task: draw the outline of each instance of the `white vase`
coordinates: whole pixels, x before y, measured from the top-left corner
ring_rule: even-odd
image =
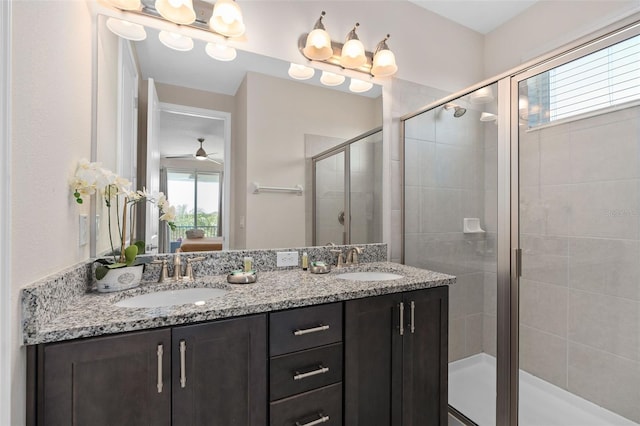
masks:
[[[109,269],[106,275],[100,280],[95,279],[95,284],[96,282],[98,292],[112,292],[124,290],[139,286],[142,276],[144,265],[136,265],[121,268]]]

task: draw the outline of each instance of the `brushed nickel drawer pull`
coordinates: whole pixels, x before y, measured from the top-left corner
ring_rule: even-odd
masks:
[[[186,386],[186,342],[182,339],[180,342],[180,382],[181,388],[185,388]]]
[[[329,416],[326,416],[321,413],[318,413],[319,418],[316,420],[306,423],[303,424],[298,421],[294,422],[296,426],[312,426],[327,422],[330,420]]]
[[[163,344],[158,344],[157,349],[157,389],[158,393],[162,393],[163,387]]]
[[[411,319],[410,328],[411,333],[414,334],[415,332],[415,302],[413,301],[411,301],[410,310],[410,315]]]
[[[320,325],[318,326],[313,328],[305,329],[300,330],[300,329],[294,331],[293,334],[296,336],[301,336],[307,334],[312,333],[329,330],[329,325]]]
[[[404,304],[402,301],[399,305],[399,333],[401,336],[404,335]]]
[[[321,365],[320,366],[319,364],[318,369],[314,370],[304,373],[300,373],[296,371],[294,376],[293,377],[294,380],[300,380],[309,377],[329,372],[329,368]]]

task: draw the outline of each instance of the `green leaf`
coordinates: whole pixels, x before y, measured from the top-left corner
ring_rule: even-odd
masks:
[[[138,249],[138,254],[145,254],[145,241],[139,240],[134,243],[137,247]]]
[[[127,266],[131,265],[135,260],[136,257],[138,253],[138,247],[135,245],[131,245],[126,248],[124,252]]]
[[[109,270],[107,266],[103,265],[98,265],[96,268],[95,272],[95,276],[97,280],[100,280],[104,278],[107,274]]]

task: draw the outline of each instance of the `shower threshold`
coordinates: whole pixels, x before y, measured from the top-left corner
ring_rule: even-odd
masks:
[[[640,425],[575,395],[526,372],[520,370],[519,376],[520,384],[519,426],[607,426],[611,425],[638,426]],[[449,404],[480,426],[492,426],[496,424],[495,414],[496,368],[495,358],[485,353],[481,353],[449,364]]]

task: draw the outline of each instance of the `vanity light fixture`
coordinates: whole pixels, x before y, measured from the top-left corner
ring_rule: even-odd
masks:
[[[141,2],[140,0],[107,0],[108,3],[117,8],[123,10],[138,10],[142,7]]]
[[[305,45],[303,49],[303,53],[308,59],[321,61],[329,59],[333,54],[331,39],[322,22],[323,17],[325,16],[326,12],[322,11],[321,15],[314,25],[314,29],[307,35]]]
[[[112,17],[107,20],[106,24],[110,31],[122,38],[133,41],[140,41],[146,39],[147,35],[145,30],[143,26],[138,24],[132,23],[128,21],[117,19]]]
[[[291,63],[288,71],[288,75],[293,78],[299,80],[305,80],[309,79],[313,77],[315,73],[315,69],[313,68],[298,64]]]
[[[373,83],[365,81],[359,79],[351,78],[349,89],[352,92],[357,93],[361,93],[365,92],[369,90],[373,87]]]
[[[165,19],[178,24],[188,25],[193,23],[196,19],[196,14],[194,9],[192,0],[155,0],[155,9]]]
[[[386,42],[389,38],[391,34],[387,34],[385,38],[380,42],[378,44],[374,53],[373,62],[371,72],[371,74],[377,77],[387,77],[396,73],[398,68],[396,62],[394,53],[389,48]]]
[[[217,60],[222,61],[230,61],[234,60],[237,56],[237,52],[234,48],[222,43],[213,43],[209,42],[205,48],[205,52],[211,57]]]
[[[471,104],[482,104],[490,102],[495,99],[492,88],[491,86],[486,86],[477,90],[470,94],[469,100]]]
[[[166,31],[162,30],[159,34],[159,39],[165,46],[178,51],[189,51],[193,49],[194,45],[193,40],[189,37],[182,35],[178,33]]]
[[[352,69],[362,67],[367,61],[364,46],[357,36],[356,31],[357,27],[361,24],[356,23],[352,30],[347,35],[345,43],[342,48],[340,60],[340,65],[345,68]]]
[[[320,79],[321,83],[327,86],[337,86],[341,84],[345,81],[345,76],[325,71],[323,71]]]
[[[227,37],[238,37],[245,33],[245,27],[241,10],[237,3],[233,0],[217,0],[213,8],[213,11],[209,23],[210,28],[216,32]]]
[[[376,77],[386,77],[395,74],[398,68],[396,63],[395,56],[385,42],[390,38],[388,34],[377,46],[374,53],[366,51],[356,32],[360,24],[356,23],[354,27],[348,33],[344,44],[332,41],[326,31],[322,22],[325,13],[324,10],[311,32],[303,35],[298,39],[298,47],[303,56],[310,61],[317,61],[339,67],[341,70],[348,69]]]

